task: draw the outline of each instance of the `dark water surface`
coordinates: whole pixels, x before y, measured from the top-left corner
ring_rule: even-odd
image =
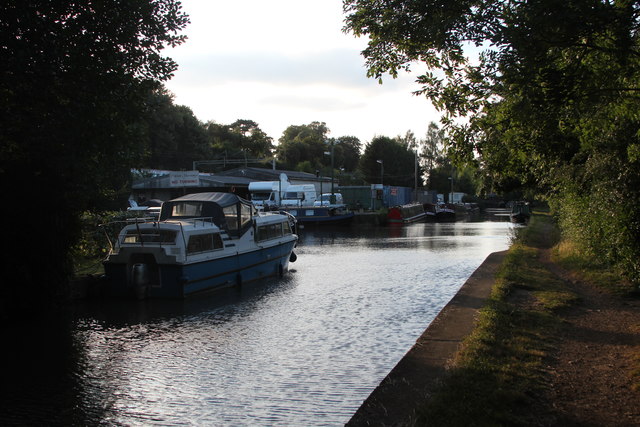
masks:
[[[296,250],[298,259],[285,279],[264,281],[212,295],[181,302],[92,302],[77,306],[64,318],[51,319],[50,324],[18,330],[4,337],[6,348],[0,410],[0,424],[63,425],[279,425],[332,426],[344,424],[411,346],[427,326],[489,253],[508,248],[513,226],[506,222],[460,222],[447,224],[414,224],[406,227],[332,230],[307,228],[301,232],[301,242]]]

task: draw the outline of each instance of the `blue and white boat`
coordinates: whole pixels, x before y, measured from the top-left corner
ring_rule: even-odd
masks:
[[[354,217],[354,213],[346,208],[346,206],[336,206],[331,205],[327,206],[314,206],[302,207],[286,208],[288,213],[294,217],[298,223],[303,224],[334,225],[344,225],[349,224]]]
[[[235,285],[271,276],[281,276],[288,270],[289,262],[295,261],[293,250],[298,238],[293,231],[290,217],[279,213],[261,213],[249,202],[231,193],[195,193],[164,202],[158,220],[135,221],[124,226],[104,263],[105,273],[108,279],[107,292],[114,296],[135,296],[139,298],[183,298],[193,294]]]

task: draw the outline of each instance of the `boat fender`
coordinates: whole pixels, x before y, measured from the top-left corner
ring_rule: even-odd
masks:
[[[291,262],[295,262],[297,259],[297,255],[292,250],[289,261]]]
[[[277,271],[277,276],[278,278],[282,278],[284,275],[284,268],[282,264],[278,264]]]

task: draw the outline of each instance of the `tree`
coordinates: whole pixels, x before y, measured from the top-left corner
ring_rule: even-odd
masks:
[[[354,172],[357,168],[361,153],[361,148],[362,144],[358,138],[354,136],[343,136],[338,138],[334,142],[334,157],[335,155],[334,165],[339,168],[343,168],[346,172]]]
[[[152,94],[148,105],[149,117],[148,121],[149,137],[148,156],[144,162],[149,168],[156,169],[183,170],[192,168],[193,161],[206,159],[210,157],[210,150],[205,127],[195,116],[190,108],[182,105],[174,105],[172,96],[163,88]]]
[[[230,129],[234,132],[242,136],[240,143],[240,148],[244,150],[247,155],[256,158],[264,158],[271,157],[274,148],[272,140],[264,131],[262,131],[256,122],[249,120],[238,120],[230,125]]]
[[[223,125],[212,122],[207,123],[206,127],[209,141],[214,157],[219,157],[226,156],[230,158],[267,158],[272,156],[273,147],[272,138],[262,131],[257,123],[251,120],[237,120],[229,125]]]
[[[413,188],[415,179],[414,169],[415,159],[415,153],[407,146],[406,142],[401,142],[398,138],[394,139],[382,136],[376,136],[370,143],[366,144],[364,152],[360,160],[359,168],[366,182],[379,183],[382,178],[384,185],[404,186]],[[421,175],[420,169],[417,176]],[[382,165],[378,162],[382,160]]]
[[[59,294],[71,268],[70,249],[78,237],[80,212],[93,208],[113,198],[126,183],[130,167],[143,157],[146,139],[145,108],[149,93],[172,75],[177,65],[170,59],[161,55],[162,48],[182,43],[185,38],[177,33],[189,22],[178,2],[172,0],[90,1],[35,0],[26,2],[11,0],[0,5],[0,49],[4,58],[0,63],[0,189],[11,205],[25,207],[18,212],[22,227],[6,227],[4,238],[11,244],[3,262],[11,269],[5,269],[2,289],[0,310],[39,307]],[[15,221],[16,210],[3,209],[4,224]]]
[[[326,163],[324,152],[330,149],[327,136],[329,131],[324,122],[313,122],[307,125],[294,125],[287,127],[279,140],[279,144],[276,149],[276,154],[279,162],[284,164],[285,168],[296,169],[298,165],[303,162],[309,162],[312,168],[319,169]]]
[[[442,163],[442,152],[443,148],[444,134],[435,122],[430,122],[425,138],[422,145],[422,149],[420,157],[421,163],[425,170],[427,182],[430,180],[432,171],[438,164]]]
[[[367,35],[370,40],[364,54],[370,76],[380,78],[388,72],[392,77],[415,61],[422,62],[429,70],[417,78],[422,87],[417,92],[427,96],[443,114],[449,154],[457,162],[476,163],[484,168],[483,174],[499,185],[507,187],[517,183],[546,197],[556,209],[564,235],[571,238],[587,252],[626,272],[631,279],[640,283],[640,168],[640,119],[637,114],[640,104],[640,61],[638,35],[640,12],[637,2],[621,0],[587,2],[580,0],[543,0],[527,2],[493,1],[464,1],[447,4],[410,0],[383,2],[367,0],[345,0],[346,29],[358,36]],[[470,45],[484,50],[475,64],[465,59],[463,47]]]

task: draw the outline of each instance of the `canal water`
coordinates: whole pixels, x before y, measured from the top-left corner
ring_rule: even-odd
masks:
[[[66,315],[10,337],[12,350],[7,351],[0,407],[1,424],[94,425],[275,425],[336,426],[344,424],[405,353],[476,268],[492,252],[508,248],[514,227],[508,222],[417,223],[402,227],[325,229],[304,228],[291,272],[280,280],[273,279],[182,302],[89,302],[76,307]]]

